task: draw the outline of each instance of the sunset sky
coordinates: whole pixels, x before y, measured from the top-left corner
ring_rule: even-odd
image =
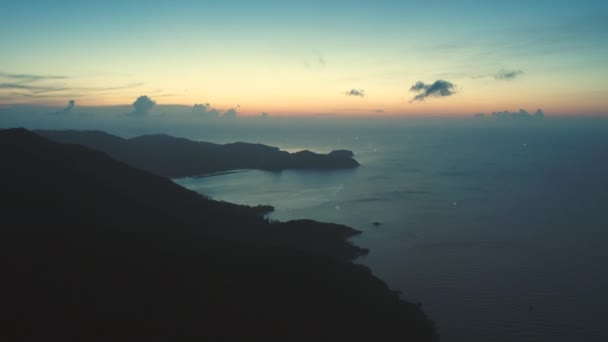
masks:
[[[0,104],[66,105],[71,98],[80,106],[129,105],[140,95],[148,95],[160,105],[206,103],[221,110],[238,107],[242,115],[258,115],[262,112],[278,115],[334,114],[339,115],[469,115],[480,112],[542,108],[547,114],[608,115],[608,2],[602,1],[319,1],[307,1],[3,1],[0,25]]]

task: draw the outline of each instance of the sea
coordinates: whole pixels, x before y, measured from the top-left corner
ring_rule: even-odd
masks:
[[[530,119],[471,118],[455,120],[358,121],[352,124],[345,121],[264,128],[262,124],[250,129],[217,134],[210,131],[191,138],[222,143],[238,141],[262,143],[290,151],[307,150],[324,153],[337,149],[351,149],[362,166],[355,169],[326,171],[292,170],[273,172],[254,170],[205,177],[175,179],[178,184],[220,200],[248,205],[269,204],[275,207],[272,219],[287,220],[307,218],[348,225],[362,231],[351,243],[370,249],[369,254],[354,261],[367,266],[393,289],[401,292],[404,299],[421,304],[424,311],[435,323],[443,342],[477,342],[506,341],[511,342],[608,341],[608,119],[595,118],[573,119],[562,118]]]

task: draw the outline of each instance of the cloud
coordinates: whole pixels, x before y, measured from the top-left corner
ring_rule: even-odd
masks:
[[[231,108],[224,112],[222,116],[222,118],[233,119],[238,117],[238,114],[237,109],[241,107],[238,104],[236,108]]]
[[[90,87],[74,88],[75,90],[88,91],[104,91],[121,90],[130,89],[139,87],[143,85],[143,83],[130,83],[130,84],[119,86],[98,87]]]
[[[418,81],[417,83],[413,85],[410,89],[410,91],[421,91],[426,89],[427,87],[427,85],[421,81]]]
[[[417,101],[422,101],[428,97],[446,97],[455,94],[455,90],[456,86],[452,83],[447,81],[442,80],[438,80],[431,84],[426,84],[420,80],[410,88],[410,92],[418,92],[419,94],[414,97],[410,102]]]
[[[498,80],[511,80],[516,78],[523,74],[524,74],[524,72],[520,70],[502,70],[492,76]]]
[[[31,82],[43,80],[49,80],[66,79],[69,78],[65,76],[51,75],[47,75],[25,74],[19,74],[0,72],[0,77],[24,82]]]
[[[314,53],[313,55],[309,57],[304,61],[304,65],[306,68],[313,69],[322,69],[326,67],[327,63],[327,61],[325,57],[320,53]]]
[[[347,97],[348,96],[353,96],[364,97],[365,95],[365,93],[363,89],[352,89],[346,92]]]
[[[494,112],[490,115],[495,118],[498,118],[502,119],[507,118],[522,119],[529,119],[533,118],[538,119],[544,118],[544,111],[541,109],[537,109],[537,111],[533,114],[524,109],[520,109],[519,111],[515,112],[511,112],[506,110],[504,111]]]
[[[539,108],[535,113],[534,116],[540,118],[544,118],[544,114],[545,115],[543,110]]]
[[[503,69],[495,73],[481,74],[480,74],[469,76],[473,79],[477,79],[494,78],[495,80],[502,81],[506,81],[513,80],[520,77],[521,75],[525,74],[525,72],[521,70],[507,70]]]
[[[69,112],[71,112],[75,106],[75,100],[71,99],[71,101],[70,99],[68,105],[63,111],[64,113]]]
[[[34,94],[39,94],[58,91],[68,90],[69,88],[64,87],[52,86],[40,86],[32,85],[21,83],[0,83],[0,89],[18,90],[22,90],[30,92]]]
[[[61,84],[56,84],[55,80],[66,79],[66,76],[48,75],[24,74],[9,73],[0,71],[0,90],[3,95],[7,95],[11,97],[46,97],[43,94],[68,90],[68,88]]]
[[[378,109],[373,111],[376,113],[384,113],[384,110],[382,109]]]
[[[223,112],[213,107],[208,103],[203,104],[195,104],[192,109],[192,113],[198,116],[204,117],[215,118],[219,117],[224,118],[237,118],[239,114],[237,109],[240,108],[240,104]]]
[[[35,85],[29,84],[29,81],[23,81],[25,82],[15,83],[10,82],[8,83],[0,83],[0,89],[26,90],[35,93],[41,93],[48,92],[69,90],[90,91],[99,91],[120,90],[129,89],[138,87],[142,85],[142,83],[134,83],[122,86],[106,87],[89,87],[73,88],[61,86],[53,85],[41,86],[43,85]]]
[[[75,100],[71,99],[68,102],[68,104],[63,110],[55,111],[48,114],[57,115],[72,113],[73,110],[75,106]]]
[[[143,116],[147,114],[156,104],[156,102],[146,95],[141,95],[143,96],[138,97],[134,103],[133,102],[134,111],[129,114],[129,115],[134,116]]]
[[[17,97],[40,98],[47,98],[54,97],[58,100],[65,97],[68,91],[70,97],[78,97],[85,93],[98,92],[129,89],[138,87],[142,85],[141,83],[133,83],[122,86],[94,87],[75,87],[64,84],[63,80],[69,79],[70,77],[58,75],[48,75],[26,74],[9,73],[0,71],[0,95],[9,96],[13,98]],[[64,94],[52,94],[60,92]]]
[[[220,116],[221,112],[216,109],[211,107],[209,103],[206,103],[202,104],[196,104],[194,105],[192,110],[193,114],[208,117],[216,117]]]

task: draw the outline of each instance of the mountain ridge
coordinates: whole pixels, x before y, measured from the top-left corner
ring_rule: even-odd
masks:
[[[358,232],[343,226],[304,221],[274,223],[266,221],[255,208],[215,201],[180,187],[168,179],[133,168],[100,152],[78,145],[56,143],[25,130],[1,130],[0,150],[5,165],[0,170],[2,191],[3,222],[0,241],[0,261],[4,287],[0,317],[10,328],[0,332],[7,340],[17,339],[27,341],[54,338],[73,340],[118,341],[146,340],[159,341],[194,340],[228,341],[259,339],[269,341],[341,340],[362,341],[438,341],[433,323],[413,304],[404,301],[366,268],[349,261],[362,250],[352,249],[343,239]]]
[[[202,142],[160,134],[145,135],[126,139],[101,131],[51,130],[33,130],[37,134],[58,142],[78,144],[105,152],[113,158],[158,175],[173,178],[196,176],[212,173],[241,169],[258,169],[270,171],[277,171],[289,169],[318,169],[322,170],[355,168],[360,165],[353,157],[352,151],[343,150],[333,151],[327,154],[320,154],[308,151],[302,151],[290,153],[268,145],[239,142],[221,145],[208,142]]]

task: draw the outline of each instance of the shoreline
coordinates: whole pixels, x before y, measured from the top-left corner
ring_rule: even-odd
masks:
[[[194,179],[203,178],[212,177],[225,175],[239,173],[244,173],[252,171],[250,170],[237,170],[233,171],[225,171],[210,173],[193,176],[189,177]],[[188,178],[186,177],[179,177],[182,178]],[[180,178],[176,178],[174,179],[178,179]]]
[[[410,340],[435,342],[438,338],[433,322],[414,304],[402,299],[367,268],[351,261],[367,251],[348,242],[348,238],[361,233],[347,226],[306,220],[271,222],[260,215],[260,211],[270,211],[270,206],[251,207],[213,200],[180,186],[171,180],[116,161],[105,154],[79,145],[54,143],[25,130],[0,131],[0,149],[11,167],[2,168],[3,179],[10,179],[2,194],[8,199],[6,237],[1,241],[5,274],[11,296],[5,300],[0,315],[6,315],[8,325],[17,327],[17,332],[28,332],[29,341],[44,337],[90,339],[102,329],[107,336],[132,336],[131,340],[157,336],[162,333],[175,337],[183,336],[233,340],[251,337],[251,327],[260,340],[301,340],[324,336],[333,340],[367,341]],[[35,201],[27,194],[36,194]]]

